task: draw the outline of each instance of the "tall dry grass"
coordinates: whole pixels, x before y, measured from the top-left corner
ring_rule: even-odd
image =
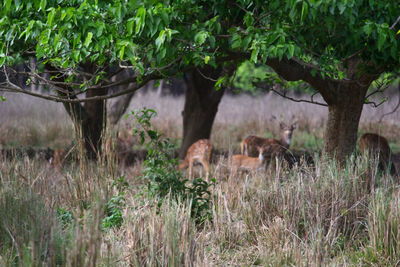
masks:
[[[24,158],[0,161],[0,266],[238,266],[395,266],[400,261],[399,228],[400,217],[398,181],[389,175],[380,173],[365,157],[352,158],[346,169],[340,169],[327,159],[315,159],[315,166],[300,165],[290,169],[280,164],[275,165],[266,171],[253,174],[243,173],[235,179],[229,179],[228,161],[222,157],[213,167],[212,176],[216,178],[216,185],[211,188],[213,219],[200,226],[195,224],[186,203],[165,200],[160,207],[145,195],[146,182],[141,176],[140,162],[129,168],[122,168],[109,158],[115,158],[112,150],[97,164],[83,161],[69,163],[57,170],[46,162]],[[215,124],[212,139],[220,149],[235,150],[242,137],[248,134],[277,135],[277,125],[269,121],[271,114],[289,120],[294,113],[299,118],[300,128],[294,135],[295,148],[317,147],[323,134],[322,127],[326,119],[326,109],[302,104],[295,104],[267,95],[259,98],[226,96],[223,100]],[[34,139],[24,138],[29,135],[45,135],[55,130],[58,134],[47,145],[54,146],[69,143],[73,136],[72,126],[60,106],[32,106],[32,115],[26,113],[25,118],[18,120],[29,105],[13,106],[16,101],[32,101],[25,98],[0,104],[2,133],[4,129],[14,129],[12,134],[1,135],[3,144],[10,145],[9,139],[29,145]],[[132,103],[134,110],[143,106],[156,109],[160,115],[154,121],[155,127],[168,136],[178,140],[181,134],[180,113],[183,103],[183,98],[155,98],[152,94],[142,95],[138,94]],[[383,123],[376,123],[380,116],[366,108],[361,125],[363,131],[380,130],[396,145],[399,114],[385,118]],[[105,228],[102,220],[107,216],[105,208],[115,196],[123,198],[123,204],[117,207],[122,211],[122,223],[119,227]],[[130,127],[130,118],[121,121],[119,128]],[[372,190],[368,187],[367,178],[377,181]],[[36,126],[44,131],[35,133],[31,130]]]
[[[290,170],[279,165],[266,171],[253,174],[244,173],[235,179],[228,179],[229,174],[224,160],[214,167],[214,176],[218,182],[211,190],[213,219],[200,227],[194,223],[186,204],[165,200],[160,208],[143,193],[144,181],[125,170],[114,171],[102,166],[90,166],[84,171],[73,165],[57,173],[41,162],[27,161],[0,162],[0,212],[2,219],[0,226],[1,243],[0,262],[6,266],[13,264],[28,266],[53,266],[57,264],[63,266],[183,266],[329,266],[394,265],[399,261],[400,249],[398,240],[400,227],[399,188],[397,181],[373,167],[376,184],[373,190],[367,189],[365,174],[372,164],[364,158],[358,158],[351,161],[346,169],[339,171],[335,164],[325,159],[316,160],[316,166],[298,166]],[[111,197],[121,193],[124,197],[123,222],[119,228],[103,229],[101,221],[105,217],[104,206]],[[55,211],[60,208],[69,211],[73,216],[73,221],[66,224]],[[125,176],[128,186],[123,188],[114,185],[120,176]]]

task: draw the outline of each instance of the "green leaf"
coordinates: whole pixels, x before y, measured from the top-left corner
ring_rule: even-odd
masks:
[[[249,45],[252,40],[252,37],[251,36],[247,36],[243,39],[242,43],[242,47],[243,49],[247,49]]]
[[[128,20],[126,26],[128,35],[132,35],[134,26],[134,19],[132,18]]]
[[[259,47],[255,47],[252,51],[250,59],[252,62],[257,63],[258,59],[259,49]]]
[[[47,4],[47,0],[41,0],[40,3],[39,8],[39,12],[40,10],[45,11]]]
[[[307,1],[303,1],[301,15],[301,19],[300,17],[301,22],[303,22],[308,13],[308,5]]]
[[[295,50],[295,46],[291,44],[287,46],[288,51],[287,58],[289,59],[293,57],[294,55]]]
[[[146,9],[144,7],[140,7],[137,11],[136,20],[135,18],[136,23],[135,34],[137,34],[144,28],[146,13]]]
[[[241,47],[242,42],[241,37],[240,35],[235,33],[232,38],[232,45],[231,45],[233,49],[237,49],[237,48]]]
[[[247,12],[244,18],[245,24],[248,27],[252,26],[254,22],[254,14],[249,12]]]
[[[209,32],[201,31],[199,32],[195,35],[194,40],[196,44],[201,45],[204,43],[209,34],[207,33]]]
[[[385,42],[387,38],[387,36],[385,32],[381,30],[379,30],[379,32],[377,44],[378,51],[381,51],[384,43],[385,43]]]
[[[12,0],[5,0],[4,7],[5,5],[5,10],[7,13],[10,9],[12,2]]]
[[[346,7],[345,3],[339,2],[338,5],[338,7],[340,14],[343,14],[344,10],[345,12]]]
[[[222,87],[225,83],[227,79],[224,75],[223,77],[220,77],[217,81],[214,86],[217,90],[221,89]]]
[[[0,101],[3,102],[7,100],[5,97],[0,95]]]
[[[210,60],[210,56],[205,56],[204,60],[205,64],[209,64],[208,63]]]
[[[87,47],[89,46],[92,41],[93,34],[92,32],[88,32],[88,33],[84,42],[84,46]]]
[[[53,22],[56,12],[56,11],[53,7],[49,13],[48,12],[47,21],[47,25],[52,26]]]
[[[165,30],[162,30],[159,35],[155,41],[156,46],[157,50],[158,51],[163,44],[165,40],[166,34],[165,35]]]
[[[125,51],[126,46],[122,46],[119,52],[119,59],[122,60],[124,59]]]
[[[363,26],[363,30],[365,34],[367,34],[368,37],[372,32],[372,25],[371,23],[367,23],[367,24]]]

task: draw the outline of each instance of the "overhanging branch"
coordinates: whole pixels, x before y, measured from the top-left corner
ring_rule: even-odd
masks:
[[[294,102],[301,102],[319,105],[324,107],[329,106],[325,103],[319,102],[318,101],[314,101],[314,96],[318,93],[314,93],[312,96],[311,94],[311,100],[303,99],[297,99],[287,95],[288,92],[287,91],[281,92],[273,88],[270,88],[265,85],[266,84],[260,83],[254,83],[254,86],[266,90],[270,90],[276,94],[286,99],[290,100]]]
[[[319,91],[324,99],[328,104],[335,101],[335,90],[330,90],[337,87],[331,85],[336,85],[339,81],[334,80],[329,78],[325,78],[321,77],[319,73],[319,69],[312,65],[301,61],[295,58],[291,59],[271,59],[267,60],[266,64],[272,68],[273,68],[275,72],[283,78],[288,81],[297,81],[302,80],[308,83],[318,91]]]
[[[0,84],[0,91],[3,91],[17,93],[21,93],[48,100],[57,102],[70,103],[77,103],[93,101],[102,100],[108,99],[120,96],[125,94],[132,93],[136,91],[145,85],[149,81],[163,78],[163,76],[159,74],[150,74],[142,79],[142,81],[135,84],[126,89],[119,92],[108,95],[91,97],[79,99],[80,98],[73,99],[69,99],[53,95],[47,95],[29,91],[25,90],[18,86],[8,81],[5,85]],[[120,84],[119,82],[114,84]]]

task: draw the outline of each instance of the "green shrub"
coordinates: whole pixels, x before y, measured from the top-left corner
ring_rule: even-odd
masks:
[[[125,205],[125,199],[123,195],[119,194],[119,195],[114,196],[106,203],[105,208],[105,218],[103,218],[102,223],[102,227],[106,229],[110,228],[119,227],[122,225],[123,219],[122,213],[122,209]]]
[[[142,143],[145,143],[148,153],[146,159],[143,164],[143,178],[147,180],[147,191],[149,196],[157,198],[159,207],[166,196],[170,196],[174,200],[186,201],[190,205],[192,217],[199,223],[203,222],[211,217],[210,199],[210,195],[209,187],[212,185],[200,178],[189,181],[183,178],[182,173],[177,169],[178,161],[174,157],[175,147],[169,139],[164,137],[151,127],[151,119],[157,115],[156,111],[146,108],[132,113],[138,123],[135,132],[140,138]]]

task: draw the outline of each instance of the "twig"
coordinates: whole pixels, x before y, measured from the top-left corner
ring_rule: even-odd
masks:
[[[328,105],[328,104],[320,102],[317,102],[313,100],[313,95],[311,100],[301,99],[296,99],[292,97],[287,96],[287,92],[285,91],[282,93],[272,88],[271,89],[269,89],[280,96],[292,101],[297,102],[303,102],[307,103],[314,104],[327,107]]]
[[[399,16],[389,29],[392,30],[393,30],[396,25],[400,22],[400,16]]]
[[[212,79],[212,78],[205,75],[201,72],[199,68],[196,68],[196,69],[200,74],[203,78],[214,82],[217,82],[219,80]]]
[[[280,92],[277,90],[273,88],[270,88],[271,91],[282,97],[295,102],[303,102],[307,103],[314,104],[327,107],[328,105],[325,103],[314,101],[314,96],[319,93],[317,92],[312,95],[311,96],[311,100],[301,99],[296,99],[287,95],[287,91],[284,91],[284,93]],[[259,83],[254,83],[254,87],[255,86],[262,89],[267,89],[263,84]]]

